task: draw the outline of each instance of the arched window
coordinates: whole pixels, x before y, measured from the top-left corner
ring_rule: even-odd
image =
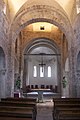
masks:
[[[48,77],[51,77],[51,66],[48,66]]]
[[[44,77],[44,66],[40,66],[40,77]]]
[[[6,16],[6,4],[4,4],[3,11]]]
[[[80,12],[80,0],[76,0],[76,6],[77,14],[79,14]]]
[[[15,53],[17,54],[18,42],[18,40],[16,38],[15,45]]]
[[[36,77],[37,77],[37,66],[34,66],[33,71],[33,76]]]

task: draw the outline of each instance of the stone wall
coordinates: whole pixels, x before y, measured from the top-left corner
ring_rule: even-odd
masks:
[[[79,78],[76,73],[76,70],[77,56],[80,50],[80,14],[75,21],[74,28],[72,25],[71,27],[71,21],[69,20],[67,15],[63,9],[55,1],[55,5],[52,1],[49,5],[47,1],[45,1],[41,3],[40,0],[36,1],[36,5],[34,2],[31,4],[29,2],[27,6],[27,3],[20,9],[16,15],[12,24],[10,22],[9,9],[6,17],[6,14],[4,14],[3,10],[4,6],[4,2],[1,0],[0,1],[0,48],[1,46],[5,54],[6,68],[6,74],[5,72],[6,78],[5,76],[6,82],[6,96],[10,96],[11,94],[14,90],[14,69],[15,45],[16,37],[17,39],[21,30],[23,34],[23,36],[22,36],[24,43],[23,41],[22,51],[24,48],[29,42],[33,39],[40,37],[46,37],[56,42],[57,40],[57,44],[61,49],[62,32],[63,32],[65,35],[67,40],[68,46],[68,55],[70,67],[70,92],[71,96],[79,95],[79,87],[80,83],[77,87],[77,88],[74,86],[77,85],[75,80],[76,80],[77,76]],[[50,34],[49,33],[45,34],[39,33],[32,33],[27,31],[27,35],[25,30],[23,30],[26,26],[35,22],[40,22],[38,21],[43,21],[51,23],[57,25],[61,31],[58,31],[54,33],[54,32]],[[72,20],[74,17],[75,16],[72,16]],[[78,82],[79,83],[79,80],[77,78]],[[73,27],[73,29],[71,28]],[[74,31],[72,30],[74,29]],[[21,54],[20,52],[19,54]],[[75,91],[75,87],[76,89]],[[76,93],[74,92],[76,91]],[[51,4],[52,3],[54,4]]]
[[[9,56],[10,58],[9,53],[9,47],[10,49],[9,43],[9,39],[8,35],[9,31],[9,19],[8,18],[10,17],[6,16],[6,13],[5,15],[3,10],[4,6],[4,2],[0,0],[0,46],[3,50],[5,55],[5,77],[4,78],[6,83],[4,84],[6,84],[5,89],[5,96],[12,94],[11,93],[11,82],[9,78]]]
[[[80,88],[79,90],[80,86],[80,70],[79,63],[80,65],[79,59],[80,53],[79,55],[80,51],[80,14],[78,14],[75,20],[74,25],[73,27],[75,36],[74,45],[74,59],[73,57],[74,63],[74,77],[75,75],[74,88],[73,88],[75,92],[76,90],[76,93],[75,93],[77,97],[80,97]]]
[[[38,21],[42,22],[43,21],[51,23],[57,25],[62,32],[64,32],[65,35],[68,43],[68,49],[69,51],[72,45],[71,41],[72,42],[74,38],[72,37],[74,37],[72,33],[72,30],[70,22],[65,12],[61,7],[57,8],[57,6],[53,6],[53,7],[48,5],[44,5],[40,4],[27,6],[27,4],[25,4],[20,10],[15,17],[15,18],[11,27],[11,31],[10,35],[11,33],[12,42],[15,43],[15,41],[19,34],[19,32],[23,30],[26,26],[35,22],[40,22]],[[32,39],[33,38],[41,37],[45,37],[49,38],[53,40],[53,39],[58,42],[59,48],[60,46],[60,42],[61,42],[60,40],[62,39],[62,35],[60,35],[59,30],[58,33],[57,31],[58,35],[53,34],[43,33],[45,34],[37,33],[31,33],[27,31],[27,34],[24,30],[23,38],[24,40],[23,45],[24,43],[24,47],[22,46],[23,48],[27,46],[25,45],[28,44]],[[72,58],[70,62],[71,64],[70,63],[71,68],[70,66],[70,71],[72,71]],[[70,57],[72,56],[72,52],[70,52]],[[58,36],[59,34],[60,36]],[[12,54],[14,54],[13,52]]]

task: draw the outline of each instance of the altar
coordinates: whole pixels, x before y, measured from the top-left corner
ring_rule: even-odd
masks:
[[[27,97],[32,98],[36,98],[37,100],[37,102],[45,102],[43,101],[55,98],[59,98],[60,97],[60,93],[52,92],[51,89],[47,89],[39,88],[37,89],[30,89],[30,91],[28,92],[23,92],[23,97],[25,97],[29,98]]]
[[[37,102],[43,102],[43,93],[46,92],[51,92],[51,90],[49,89],[31,89],[31,92],[37,92],[38,94]]]

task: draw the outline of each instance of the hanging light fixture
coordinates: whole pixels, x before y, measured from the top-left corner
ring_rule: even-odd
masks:
[[[46,53],[40,53],[41,59],[41,63],[39,64],[42,68],[42,73],[45,65],[46,65],[43,60],[44,60],[43,57],[45,54]]]

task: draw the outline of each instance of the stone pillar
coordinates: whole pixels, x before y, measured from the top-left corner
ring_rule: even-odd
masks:
[[[24,60],[24,64],[23,77],[23,85],[22,85],[24,90],[25,88],[26,90],[26,82],[27,70],[27,66],[26,68],[27,64],[27,61],[25,57]]]
[[[76,86],[75,75],[74,62],[74,48],[71,48],[69,52],[70,65],[70,69],[69,76],[70,76],[69,80],[70,78],[69,83],[69,96],[72,97],[76,97]]]
[[[5,79],[6,81],[5,77],[6,71],[5,69],[1,69],[0,72],[0,96],[1,98],[5,98],[6,96],[5,97],[5,92],[6,90],[5,91],[6,86],[5,82],[6,83]]]
[[[6,87],[7,85],[6,90],[6,97],[10,97],[13,96],[14,88],[14,47],[13,49],[14,45],[9,44],[8,47],[8,57],[7,55],[8,59],[8,60],[7,64],[8,62],[7,69],[7,76]]]

